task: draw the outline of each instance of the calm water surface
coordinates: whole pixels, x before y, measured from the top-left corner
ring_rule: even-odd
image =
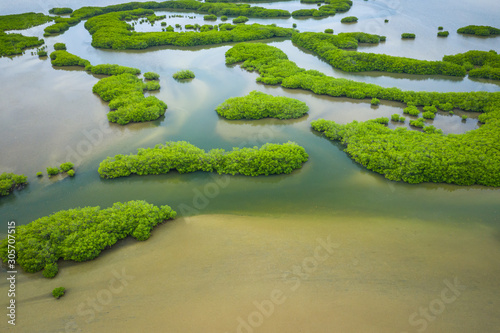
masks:
[[[255,83],[257,75],[224,63],[224,54],[232,45],[189,48],[166,47],[137,51],[96,50],[90,44],[92,39],[81,23],[60,36],[44,38],[50,50],[55,42],[65,42],[69,51],[89,60],[93,64],[114,63],[160,73],[161,91],[152,93],[169,105],[165,117],[153,122],[123,126],[107,123],[108,104],[92,93],[92,86],[100,79],[81,70],[53,68],[49,59],[41,60],[27,52],[22,56],[0,59],[0,130],[2,134],[0,170],[26,174],[31,182],[26,188],[0,200],[0,221],[15,220],[19,226],[58,210],[91,205],[110,206],[113,202],[142,199],[155,204],[168,204],[187,218],[157,228],[151,241],[140,243],[126,241],[117,249],[90,263],[64,266],[56,280],[48,281],[37,275],[19,275],[24,319],[37,313],[46,317],[50,299],[43,296],[58,285],[70,286],[75,293],[65,299],[71,306],[59,308],[43,326],[43,331],[64,331],[64,325],[73,318],[84,331],[108,331],[120,323],[115,318],[128,318],[129,330],[138,330],[146,318],[151,332],[167,326],[174,332],[202,332],[201,323],[208,322],[206,331],[236,331],[238,315],[245,318],[254,310],[251,302],[263,300],[275,288],[283,288],[282,274],[314,253],[318,237],[331,236],[344,245],[342,253],[317,270],[277,313],[259,327],[260,331],[412,332],[422,327],[410,324],[407,317],[439,296],[445,279],[459,278],[467,288],[457,302],[449,305],[435,321],[429,322],[427,332],[494,332],[499,327],[500,285],[496,279],[500,265],[499,189],[479,186],[465,187],[443,184],[411,185],[389,181],[351,161],[339,144],[329,141],[310,130],[310,122],[321,117],[343,123],[402,113],[402,103],[384,102],[374,109],[367,100],[336,98]],[[496,25],[500,4],[495,1],[459,2],[355,1],[350,12],[325,19],[252,19],[248,22],[269,23],[290,27],[296,22],[300,31],[361,31],[386,35],[387,41],[376,46],[361,46],[358,50],[432,60],[471,49],[500,51],[500,38],[473,38],[455,34],[456,28],[470,24]],[[241,147],[294,141],[305,147],[310,157],[304,167],[289,175],[254,178],[193,173],[101,180],[96,170],[106,156],[129,153],[170,140],[184,140],[205,149]],[[284,39],[265,41],[281,49],[299,66],[339,77],[404,89],[427,91],[500,91],[498,82],[430,76],[343,73]],[[216,114],[215,107],[229,97],[242,96],[253,90],[296,98],[309,104],[309,116],[295,120],[226,121]],[[75,311],[79,304],[105,287],[114,269],[128,268],[133,276],[148,276],[146,286],[135,285],[119,296],[89,324]],[[20,3],[0,3],[0,13],[45,12],[54,6],[104,5],[123,1],[24,1]],[[432,123],[447,133],[461,133],[478,127],[477,114],[458,111],[454,116],[441,112]],[[35,173],[68,160],[76,163],[76,177],[35,178]],[[177,70],[190,68],[197,77],[188,83],[178,83],[170,77]],[[295,1],[258,5],[291,10],[312,7]],[[206,24],[199,13],[196,19],[167,18],[167,24]],[[166,314],[143,303],[150,298],[162,309],[170,309],[165,321],[156,319]],[[435,35],[440,24],[451,33],[447,39],[438,39]],[[358,24],[340,24],[341,17],[357,15]],[[401,32],[416,32],[415,41],[401,41]],[[23,32],[27,35],[42,36],[44,25]],[[160,31],[159,21],[155,26],[139,25],[145,31]],[[134,305],[146,307],[136,318]],[[0,282],[2,296],[7,284]],[[459,117],[463,114],[470,116],[465,122]],[[25,329],[36,327],[24,321]]]

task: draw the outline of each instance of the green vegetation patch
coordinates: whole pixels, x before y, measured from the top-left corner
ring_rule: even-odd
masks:
[[[448,37],[449,33],[448,31],[439,31],[437,34],[438,37]]]
[[[339,141],[346,146],[345,151],[357,162],[391,180],[413,183],[432,182],[465,185],[479,184],[489,186],[500,186],[500,144],[498,133],[499,121],[486,124],[480,128],[460,135],[443,135],[439,133],[412,131],[405,128],[398,128],[393,130],[373,121],[361,122],[353,122],[346,125],[341,125],[334,122],[321,119],[311,124],[316,131],[323,132],[328,139],[335,141]],[[419,125],[424,120],[421,118],[413,124]]]
[[[457,76],[462,77],[466,75],[466,71],[464,67],[460,65],[448,62],[440,61],[429,61],[371,53],[357,52],[341,50],[341,48],[354,48],[358,46],[358,42],[367,43],[376,43],[380,42],[381,36],[362,33],[345,33],[332,36],[320,33],[308,32],[294,34],[292,41],[299,46],[309,50],[315,53],[334,67],[347,72],[380,71],[384,72],[428,75],[435,74]]]
[[[144,73],[144,78],[148,80],[159,80],[160,76],[160,75],[154,72],[148,72]]]
[[[132,26],[123,21],[128,18],[148,15],[152,14],[152,10],[140,9],[139,10],[111,13],[93,17],[85,23],[85,27],[92,36],[92,46],[99,48],[112,49],[145,49],[149,47],[164,45],[186,46],[207,45],[217,44],[229,42],[236,42],[252,40],[265,39],[276,37],[291,37],[294,32],[292,28],[282,28],[270,25],[265,26],[260,24],[228,26],[227,25],[221,26],[219,30],[214,30],[206,29],[206,31],[200,32],[191,31],[187,32],[148,32],[140,33],[131,31]]]
[[[310,1],[307,3],[318,3],[319,9],[301,9],[293,11],[291,14],[294,17],[323,17],[332,16],[339,12],[339,13],[348,11],[352,5],[352,1],[348,0],[332,0],[328,1]],[[320,6],[320,2],[326,2],[327,4]]]
[[[195,78],[195,74],[190,70],[182,70],[173,74],[173,78],[177,80],[182,80]]]
[[[21,34],[13,33],[6,33],[0,30],[0,56],[9,56],[13,55],[22,54],[24,49],[36,47],[40,46],[44,44],[44,40],[36,37],[26,37]]]
[[[113,157],[109,157],[100,164],[98,171],[102,178],[115,178],[135,174],[139,175],[164,174],[174,169],[181,173],[200,171],[210,172],[214,171],[220,174],[240,174],[250,176],[278,174],[288,174],[299,168],[308,160],[308,156],[304,148],[292,142],[281,144],[266,144],[259,148],[235,148],[228,152],[222,149],[213,149],[207,152],[187,142],[181,141],[179,142],[168,142],[164,145],[157,145],[153,148],[139,149],[137,155],[117,155]]]
[[[445,61],[464,66],[468,71],[469,77],[484,78],[498,80],[500,80],[500,55],[498,55],[496,51],[492,50],[488,51],[482,51],[472,50],[464,53],[453,55],[447,55],[443,57],[443,61]]]
[[[345,17],[341,19],[341,23],[353,23],[358,21],[358,18],[354,16],[347,16],[349,17]]]
[[[63,296],[64,296],[65,292],[65,288],[63,287],[57,287],[59,288],[55,288],[52,292],[53,297],[57,299],[58,299]]]
[[[84,59],[83,59],[64,50],[59,50],[52,52],[50,55],[51,60],[51,64],[54,66],[78,66],[85,67],[90,66],[90,62],[88,60]]]
[[[144,97],[143,91],[147,89],[147,85],[133,74],[125,73],[126,74],[115,75],[101,79],[93,88],[93,92],[99,95],[104,101],[108,101],[110,109],[115,111],[108,113],[108,120],[119,124],[124,125],[130,122],[142,122],[155,120],[164,115],[167,105],[162,101],[153,96]]]
[[[14,189],[21,189],[28,183],[27,181],[27,177],[24,175],[19,175],[12,173],[7,173],[5,172],[0,175],[0,196],[6,196],[10,194]]]
[[[96,65],[89,68],[92,73],[92,74],[113,75],[118,75],[126,73],[137,75],[141,73],[140,69],[130,67],[122,66],[114,64],[99,64],[101,65]]]
[[[217,20],[217,16],[213,14],[209,14],[211,15],[206,15],[203,17],[205,21],[206,20],[215,20],[213,21]]]
[[[63,43],[55,43],[54,46],[54,50],[65,50],[67,49],[65,44]]]
[[[500,29],[489,26],[485,26],[469,25],[469,26],[458,28],[457,32],[461,34],[466,34],[479,36],[483,36],[500,35]]]
[[[272,118],[285,119],[298,118],[304,116],[309,110],[308,106],[303,102],[292,98],[280,96],[277,97],[257,91],[252,91],[247,96],[241,97],[233,97],[226,100],[216,108],[217,113],[221,116],[231,120],[242,119],[253,119]]]
[[[28,13],[8,15],[4,15],[0,16],[0,31],[13,30],[21,30],[26,29],[46,23],[51,21],[55,18],[39,13],[30,12]]]
[[[402,33],[401,37],[403,38],[401,39],[413,39],[417,36],[413,33]]]
[[[69,29],[70,27],[75,25],[79,23],[81,19],[74,17],[56,17],[54,20],[55,23],[49,26],[44,29],[44,36],[49,36],[62,33]]]
[[[60,15],[70,14],[74,11],[70,8],[66,7],[56,7],[49,10],[49,14]]]
[[[169,206],[158,207],[143,201],[130,201],[125,203],[115,203],[112,207],[104,209],[97,207],[86,207],[60,211],[48,216],[40,218],[26,225],[18,226],[16,230],[16,249],[15,258],[17,263],[27,272],[33,273],[43,270],[46,277],[54,277],[58,271],[58,260],[71,260],[79,262],[95,259],[105,249],[112,246],[119,240],[131,236],[140,241],[148,239],[154,226],[167,220],[175,218],[176,214]],[[0,241],[0,257],[5,263],[9,259],[7,238]]]
[[[240,16],[232,20],[233,24],[238,24],[247,22],[249,19],[248,17],[244,16]]]

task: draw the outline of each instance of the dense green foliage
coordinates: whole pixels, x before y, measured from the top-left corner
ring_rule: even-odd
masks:
[[[237,16],[239,17],[235,18],[232,20],[233,24],[245,23],[246,22],[249,20],[248,17],[244,16]]]
[[[288,119],[301,117],[307,113],[309,109],[306,103],[295,99],[281,96],[277,97],[256,91],[252,91],[247,96],[241,97],[233,97],[228,99],[218,106],[216,110],[219,115],[231,120],[240,119],[256,119],[269,118]]]
[[[327,138],[340,142],[346,146],[345,151],[357,162],[391,180],[413,183],[429,182],[448,183],[463,185],[479,184],[489,186],[500,186],[500,151],[499,120],[489,122],[478,129],[459,135],[451,134],[443,135],[429,127],[423,132],[406,130],[406,128],[399,128],[392,130],[382,125],[372,121],[362,122],[355,122],[345,125],[341,125],[334,122],[321,119],[311,123],[315,131],[323,132]]]
[[[240,174],[250,176],[290,173],[294,170],[299,168],[309,159],[305,149],[292,142],[281,144],[266,144],[259,148],[235,148],[228,152],[222,149],[213,149],[207,152],[184,141],[178,142],[168,142],[164,145],[157,145],[153,148],[139,149],[137,155],[117,155],[113,157],[109,157],[100,164],[98,171],[102,178],[115,178],[135,174],[139,175],[164,174],[174,169],[181,173],[200,171],[210,172],[214,171],[220,174]]]
[[[270,25],[266,26],[257,24],[232,26],[231,29],[226,28],[217,30],[212,30],[201,32],[147,32],[139,33],[131,30],[131,26],[122,20],[152,14],[152,10],[140,9],[139,10],[111,13],[91,18],[85,24],[86,28],[92,36],[92,46],[99,48],[114,49],[143,49],[154,46],[166,45],[187,46],[206,45],[262,39],[266,39],[274,37],[289,37],[293,34],[294,30],[289,28],[282,28]]]
[[[173,78],[177,80],[179,80],[190,79],[195,78],[195,74],[190,70],[182,70],[173,74]]]
[[[419,128],[423,128],[425,126],[424,119],[425,118],[419,118],[415,120],[410,120],[410,126],[418,127]]]
[[[331,0],[327,1],[324,1],[328,4],[322,6],[318,3],[319,9],[301,9],[293,11],[291,15],[294,17],[305,17],[309,16],[316,17],[325,17],[334,15],[338,12],[346,12],[351,8],[352,4],[352,0]],[[315,2],[324,2],[322,1],[313,1]]]
[[[52,21],[53,19],[52,17],[39,13],[30,12],[28,13],[8,15],[4,15],[0,16],[0,31],[13,30],[20,30],[27,29],[31,27],[36,26]]]
[[[72,169],[73,169],[74,165],[73,163],[69,162],[64,162],[66,163],[62,163],[59,168],[63,172],[67,172]]]
[[[348,23],[357,22],[358,20],[358,18],[354,16],[347,16],[349,17],[345,17],[341,19],[341,23]]]
[[[42,177],[43,175],[44,174],[40,171],[36,173],[37,178],[38,177]]]
[[[378,105],[380,104],[380,100],[376,98],[372,98],[371,103],[371,105]]]
[[[63,287],[57,287],[59,288],[55,288],[52,292],[53,297],[57,299],[58,299],[63,296],[64,296],[65,292],[65,288]]]
[[[145,74],[143,75],[145,79],[150,80],[159,80],[160,75],[154,72],[145,72],[147,73],[143,73]]]
[[[500,56],[493,50],[485,51],[472,50],[464,53],[453,55],[447,55],[443,57],[443,61],[445,61],[464,66],[465,68],[470,70],[468,75],[471,77],[487,78],[489,79],[500,80]]]
[[[401,37],[403,38],[401,39],[413,39],[417,36],[415,34],[411,33],[402,33]]]
[[[256,70],[260,75],[256,80],[268,84],[280,84],[286,88],[298,88],[311,91],[316,94],[327,95],[334,97],[345,97],[358,99],[371,98],[377,98],[383,100],[398,101],[417,106],[428,106],[433,105],[442,110],[446,111],[458,108],[468,111],[485,112],[478,117],[481,123],[500,118],[500,92],[449,92],[443,93],[439,92],[413,91],[403,91],[397,88],[386,88],[373,84],[338,78],[329,77],[315,70],[304,70],[288,59],[284,52],[275,47],[260,43],[241,43],[234,46],[226,52],[226,64],[231,64],[242,62],[241,67],[251,71]]]
[[[24,49],[29,48],[36,47],[44,44],[44,40],[36,37],[26,37],[21,34],[13,33],[6,33],[0,30],[0,56],[7,56],[19,54],[22,54]]]
[[[324,30],[324,34],[325,33],[333,34],[334,32],[334,30],[329,28],[328,28]]]
[[[27,272],[33,273],[44,269],[50,272],[43,274],[51,277],[55,276],[58,270],[57,261],[61,259],[81,262],[96,258],[102,250],[112,246],[119,240],[131,236],[140,241],[148,239],[154,226],[175,217],[177,213],[168,206],[157,207],[144,201],[131,201],[124,203],[116,203],[110,208],[91,207],[79,208],[56,212],[52,215],[40,218],[26,225],[18,226],[16,230],[16,262]],[[5,238],[0,244],[0,257],[5,263],[8,259],[8,242]]]
[[[54,46],[54,50],[65,50],[67,49],[65,44],[63,43],[55,43]]]
[[[24,175],[19,175],[12,173],[7,173],[5,172],[0,175],[0,196],[5,196],[10,194],[15,188],[19,188],[19,189],[23,187],[23,185],[27,184],[27,177]]]
[[[117,75],[127,73],[131,74],[136,75],[140,74],[141,72],[139,69],[130,67],[122,66],[114,64],[102,64],[98,65],[92,66],[88,68],[93,73],[91,74],[113,75]]]
[[[77,66],[86,67],[90,65],[89,61],[85,59],[83,59],[64,50],[59,50],[52,52],[50,55],[51,60],[51,64],[54,66]]]
[[[448,31],[439,31],[437,34],[438,37],[448,37],[449,33]]]
[[[68,176],[73,177],[75,175],[75,171],[72,169],[70,170],[68,170],[67,173]]]
[[[456,32],[463,34],[468,34],[480,36],[500,35],[500,29],[495,28],[490,26],[482,26],[470,25],[468,26],[459,28]]]
[[[162,116],[165,112],[167,105],[162,101],[153,96],[144,97],[143,91],[147,88],[147,84],[158,82],[152,81],[146,84],[140,79],[133,74],[125,73],[126,74],[115,75],[101,79],[93,88],[93,92],[98,94],[104,101],[109,101],[110,110],[116,110],[108,113],[108,120],[119,124],[124,125],[130,122],[139,122],[155,120]]]
[[[213,14],[208,14],[210,15],[205,15],[204,18],[204,20],[217,20],[217,16]]]
[[[47,174],[50,176],[57,175],[61,172],[60,171],[57,167],[47,167],[46,170],[47,170]]]
[[[56,7],[49,10],[50,15],[51,14],[58,15],[70,14],[74,11],[70,8],[66,7]]]
[[[77,25],[80,21],[80,19],[72,17],[56,17],[54,20],[55,23],[49,26],[44,29],[44,36],[50,36],[54,34],[58,34],[62,33],[67,30],[72,26]]]
[[[309,50],[315,53],[334,67],[349,72],[378,71],[396,73],[419,74],[434,74],[458,76],[466,76],[466,71],[463,66],[448,62],[440,61],[429,61],[371,53],[357,52],[341,50],[340,48],[353,48],[358,46],[357,42],[370,43],[378,43],[381,36],[362,33],[346,33],[332,36],[320,33],[308,32],[295,34],[292,38],[292,41],[299,46]]]

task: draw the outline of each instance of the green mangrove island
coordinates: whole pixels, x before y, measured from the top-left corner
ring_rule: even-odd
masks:
[[[271,118],[284,119],[299,118],[305,115],[309,110],[308,106],[303,102],[296,99],[280,96],[277,97],[256,91],[252,91],[247,96],[241,97],[233,97],[226,100],[216,108],[217,113],[224,118],[233,120],[242,119],[254,119]]]
[[[43,270],[43,275],[48,278],[54,277],[58,272],[58,260],[68,260],[80,262],[96,258],[103,250],[112,246],[119,240],[131,236],[140,241],[146,240],[150,237],[152,228],[167,220],[175,218],[176,214],[169,206],[158,207],[141,200],[122,203],[118,202],[109,208],[91,207],[78,208],[60,211],[38,219],[26,225],[20,226],[16,229],[16,251],[14,257],[9,256],[9,242],[7,237],[0,242],[0,257],[5,263],[13,259],[27,272],[33,273]]]
[[[207,152],[185,141],[169,142],[163,145],[159,144],[152,148],[139,148],[137,154],[123,155],[116,155],[101,162],[98,171],[102,178],[114,178],[128,176],[132,174],[142,175],[159,174],[165,174],[174,169],[182,174],[197,171],[216,172],[220,174],[242,175],[253,176],[279,174],[288,174],[302,166],[309,158],[304,148],[292,142],[281,144],[266,144],[260,147],[248,148],[235,148],[228,152],[222,149],[213,149]]]

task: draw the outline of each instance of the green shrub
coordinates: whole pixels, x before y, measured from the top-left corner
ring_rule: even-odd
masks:
[[[433,125],[428,125],[430,126],[424,126],[423,129],[424,132],[430,134],[443,134],[443,131],[440,129],[435,128]]]
[[[27,177],[24,175],[19,175],[12,173],[7,173],[5,172],[0,175],[0,196],[6,196],[10,194],[14,189],[22,189],[24,185],[25,185],[29,182],[27,182]]]
[[[72,169],[73,170],[68,170],[67,172],[68,176],[73,177],[75,175],[75,171]]]
[[[412,115],[413,116],[418,116],[420,114],[420,110],[415,106],[411,105],[405,108],[404,107],[403,113]]]
[[[51,62],[52,66],[78,66],[85,67],[90,65],[89,61],[85,59],[83,59],[64,50],[56,50],[50,54]]]
[[[387,23],[390,21],[387,19],[385,19],[384,22]]]
[[[357,22],[358,20],[358,18],[354,16],[347,16],[349,17],[345,17],[341,19],[341,23],[350,23]]]
[[[161,22],[161,26],[167,26],[167,23],[165,22]]]
[[[372,98],[371,103],[371,105],[378,105],[380,104],[380,100],[376,98]]]
[[[440,31],[444,29],[441,25],[440,27],[439,25],[438,30],[440,30]]]
[[[188,70],[181,70],[183,71],[179,71],[173,74],[173,78],[177,80],[191,79],[195,77],[195,75],[192,71]]]
[[[301,117],[307,113],[309,109],[307,105],[303,102],[295,99],[281,96],[277,97],[256,91],[251,91],[248,96],[240,97],[233,97],[228,99],[216,108],[217,113],[221,116],[231,120],[238,119],[252,119],[273,118],[284,119],[297,118]]]
[[[437,34],[438,37],[448,37],[449,33],[448,31],[439,31]]]
[[[410,120],[410,126],[418,127],[419,128],[423,128],[425,125],[424,120],[423,118],[419,118],[415,120]]]
[[[464,53],[453,55],[447,55],[443,57],[443,61],[450,62],[455,64],[464,66],[469,72],[469,77],[475,77],[499,80],[500,78],[500,55],[498,55],[496,51],[492,50],[488,51],[482,51],[472,50]],[[475,66],[479,66],[479,68],[475,68]]]
[[[401,116],[400,118],[399,116],[399,122],[400,122],[404,123],[406,119],[406,118]]]
[[[51,14],[58,15],[70,14],[74,11],[70,8],[66,7],[58,8],[57,7],[49,10],[50,15]]]
[[[148,72],[144,73],[144,78],[150,80],[158,80],[160,76],[160,75],[154,72]]]
[[[423,108],[423,111],[426,112],[436,113],[437,111],[437,110],[436,106],[432,105],[428,106],[424,106]]]
[[[43,57],[47,56],[47,51],[46,51],[43,49],[39,49],[37,50],[37,54],[39,57]]]
[[[404,33],[401,35],[402,39],[414,39],[416,37],[415,34],[411,33]]]
[[[43,175],[44,174],[40,171],[36,173],[37,178],[38,177],[42,177]]]
[[[114,64],[99,64],[101,65],[96,65],[91,67],[91,70],[92,74],[111,75],[118,75],[126,73],[131,73],[129,74],[137,75],[141,73],[140,69],[130,67],[122,66]]]
[[[465,120],[469,117],[466,115],[464,115],[461,117],[463,121],[464,120]]]
[[[212,14],[208,15],[206,15],[204,16],[204,20],[217,20],[217,16]]]
[[[59,174],[60,171],[59,170],[57,167],[47,167],[47,173],[50,177],[51,176]]]
[[[153,91],[158,90],[160,89],[160,85],[158,81],[149,81],[151,82],[147,82],[145,87],[147,91]]]
[[[139,149],[137,155],[117,155],[113,157],[109,157],[100,164],[98,171],[102,178],[114,178],[132,175],[166,174],[171,170],[176,170],[180,173],[186,173],[198,171],[217,172],[221,174],[240,174],[250,176],[290,173],[294,170],[299,168],[308,160],[308,155],[303,148],[292,142],[281,144],[266,144],[259,148],[235,148],[231,151],[227,152],[222,149],[214,149],[207,152],[186,142],[168,142],[164,145],[157,145],[153,148]]]
[[[469,34],[473,35],[482,36],[499,35],[500,33],[500,29],[495,28],[490,26],[484,26],[468,25],[470,26],[463,27],[458,29],[457,32],[461,34]]]
[[[54,45],[54,49],[57,50],[66,50],[66,45],[63,43],[55,43]]]
[[[60,169],[62,172],[66,172],[70,170],[74,167],[74,164],[70,162],[65,162],[60,165]]]
[[[399,114],[394,114],[392,115],[391,116],[391,120],[396,122],[399,121],[400,117]]]
[[[434,119],[435,117],[435,113],[428,111],[424,112],[423,112],[422,116],[424,117],[422,118],[429,119]]]
[[[293,28],[296,28],[297,26],[296,22],[295,24],[294,22],[292,25]],[[333,33],[333,32],[332,31],[332,33]]]
[[[87,261],[96,258],[103,249],[113,246],[118,240],[131,236],[141,241],[149,238],[152,228],[158,224],[175,217],[177,213],[168,206],[156,207],[144,201],[130,201],[125,203],[115,203],[111,208],[89,207],[72,209],[55,213],[49,216],[40,218],[26,225],[18,226],[16,230],[16,262],[27,272],[33,273],[44,269],[43,275],[49,277],[56,276],[58,269],[57,260]],[[9,259],[7,237],[0,242],[0,257],[5,263]]]
[[[65,288],[63,287],[57,287],[59,288],[55,288],[52,292],[53,297],[57,299],[58,299],[63,296],[64,296],[65,292]]]
[[[333,29],[325,29],[324,32],[326,33],[333,34],[334,30],[333,32]]]
[[[244,23],[248,21],[249,20],[248,17],[242,16],[240,16],[232,20],[233,24]]]
[[[221,21],[225,21],[228,20],[228,17],[224,15],[225,16],[221,16]]]

